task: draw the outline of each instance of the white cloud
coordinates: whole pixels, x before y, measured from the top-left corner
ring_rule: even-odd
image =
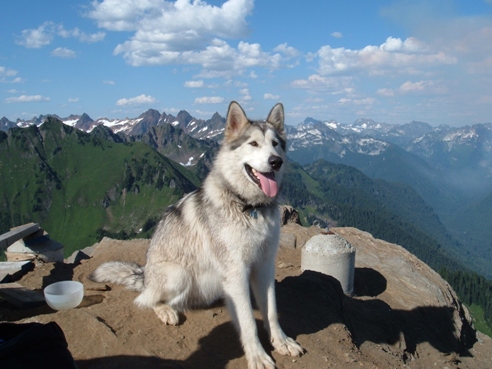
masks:
[[[51,53],[52,56],[64,58],[74,58],[76,57],[76,53],[74,51],[67,48],[57,47],[59,48],[54,49]]]
[[[46,102],[50,101],[50,97],[45,97],[41,95],[20,95],[22,96],[8,98],[4,100],[7,103],[21,103],[40,102]]]
[[[17,71],[16,70],[5,68],[7,67],[0,66],[0,77],[4,77],[4,76],[8,77],[12,77],[16,75],[17,73]]]
[[[389,52],[394,51],[398,51],[402,50],[403,42],[400,38],[397,38],[389,37],[380,47],[381,50]]]
[[[144,43],[132,41],[116,47],[114,53],[118,54],[122,53],[126,61],[133,66],[175,64],[200,65],[205,69],[198,75],[205,78],[223,77],[228,78],[234,75],[242,74],[245,69],[253,67],[262,67],[270,69],[274,69],[279,68],[284,57],[279,54],[273,54],[263,51],[258,43],[251,44],[246,42],[240,41],[236,50],[224,41],[216,38],[207,46],[203,50],[182,52],[174,51],[166,51],[164,44]]]
[[[343,105],[348,105],[348,104],[357,106],[364,105],[374,105],[378,101],[374,98],[370,97],[366,97],[366,98],[355,99],[347,98],[342,98],[338,100],[338,104]]]
[[[306,89],[312,91],[326,92],[327,91],[333,94],[337,94],[347,92],[352,92],[353,88],[353,78],[349,76],[331,76],[327,77],[314,74],[305,79],[294,80],[291,84],[292,88],[297,88]]]
[[[216,96],[214,97],[199,97],[195,98],[194,103],[197,104],[219,104],[223,103],[224,99],[225,98],[221,97]]]
[[[103,80],[102,83],[104,84],[111,85],[115,85],[115,81],[111,80]]]
[[[401,84],[397,89],[385,88],[378,89],[376,92],[379,96],[388,97],[393,97],[398,95],[417,94],[442,94],[448,91],[447,90],[446,87],[434,81],[430,80],[422,80],[417,82],[407,81]]]
[[[380,88],[382,89],[378,89],[376,93],[381,96],[388,97],[393,97],[395,94],[394,90],[393,90],[389,88]]]
[[[318,50],[317,55],[319,59],[319,73],[323,75],[346,73],[351,73],[355,71],[365,71],[371,74],[381,74],[389,70],[398,69],[399,72],[407,72],[417,67],[425,67],[452,64],[457,62],[457,58],[443,51],[431,51],[425,43],[412,37],[410,37],[403,41],[398,38],[388,37],[386,41],[379,46],[370,45],[358,50],[354,50],[343,48],[333,48],[328,45],[323,46]]]
[[[194,81],[187,81],[184,83],[184,87],[191,88],[200,88],[204,87],[204,81],[202,80],[196,80]]]
[[[125,98],[119,99],[116,103],[116,105],[121,106],[132,106],[149,104],[153,104],[157,102],[157,100],[153,97],[149,95],[147,95],[141,94],[141,95],[131,98]]]
[[[298,56],[299,55],[299,51],[296,49],[292,47],[287,45],[287,43],[283,43],[274,48],[273,51],[279,52],[285,55],[293,58]]]
[[[70,103],[74,103],[79,102],[79,98],[69,98],[68,101]]]
[[[17,37],[16,43],[27,48],[39,48],[50,45],[56,35],[63,38],[75,38],[82,42],[91,43],[102,41],[105,37],[105,32],[99,32],[92,34],[87,34],[81,31],[77,28],[67,30],[60,24],[56,24],[48,20],[36,29],[26,29],[21,31],[21,35]]]
[[[421,91],[425,90],[428,86],[432,85],[434,83],[427,81],[420,81],[416,82],[406,81],[400,86],[399,90],[404,93],[407,92]]]
[[[19,77],[14,77],[19,73],[15,70],[7,68],[3,66],[0,66],[0,83],[21,83],[25,82],[25,80]]]
[[[76,28],[66,30],[63,25],[57,25],[53,27],[53,32],[59,36],[65,38],[75,38],[82,42],[89,43],[93,43],[101,41],[105,38],[106,34],[105,32],[99,32],[92,34],[87,34],[76,27]]]
[[[246,102],[252,100],[252,98],[251,96],[248,88],[244,88],[244,89],[239,90],[240,96],[241,94],[240,101],[242,102]]]
[[[307,52],[304,56],[307,62],[311,62],[315,60],[317,56],[317,53],[309,52]]]
[[[240,88],[244,88],[248,87],[248,83],[241,81],[230,79],[225,82],[225,86],[230,87]]]
[[[92,2],[92,9],[87,15],[98,22],[99,27],[114,31],[138,31],[133,38],[142,41],[162,42],[180,49],[179,43],[183,41],[194,44],[210,37],[234,37],[245,36],[248,31],[247,23],[245,18],[252,12],[254,0],[229,0],[223,3],[220,7],[207,4],[205,1],[178,0],[174,2],[163,0],[136,1],[132,0],[105,0]]]
[[[324,102],[324,99],[323,98],[319,98],[318,96],[318,98],[308,97],[305,101],[305,102],[310,103],[320,103]]]
[[[443,94],[448,92],[447,87],[438,82],[431,80],[416,81],[418,82],[406,81],[400,86],[398,90],[401,94],[414,93],[422,93],[439,94]]]
[[[330,34],[332,35],[331,36],[335,38],[343,38],[343,34],[340,32],[334,32]]]
[[[54,36],[53,26],[54,26],[53,22],[44,22],[41,26],[36,29],[28,29],[21,31],[21,35],[17,39],[17,44],[24,46],[27,48],[40,48],[49,44],[50,44]]]
[[[279,100],[281,96],[273,94],[269,93],[265,93],[263,97],[266,100]]]
[[[137,2],[132,0],[104,0],[100,2],[93,2],[91,11],[87,15],[98,22],[99,27],[112,31],[134,32],[132,36],[124,42],[117,45],[113,51],[114,55],[121,55],[131,66],[158,65],[200,65],[203,69],[197,77],[206,78],[222,77],[227,78],[236,75],[244,75],[247,68],[260,67],[270,69],[276,69],[287,64],[288,61],[299,53],[296,49],[285,44],[278,45],[272,52],[263,51],[259,44],[239,41],[236,47],[230,45],[225,39],[235,39],[248,36],[249,31],[246,19],[253,11],[254,0],[227,0],[220,6],[211,5],[203,1],[178,0],[174,2],[163,0],[150,0]]]
[[[224,59],[230,59],[230,50],[225,49],[224,45],[220,45],[217,51],[217,43],[213,41],[219,38],[234,38],[246,36],[248,32],[246,18],[251,12],[253,8],[253,0],[228,0],[220,7],[210,5],[202,1],[179,0],[175,2],[160,0],[144,1],[122,0],[104,0],[100,2],[92,2],[93,9],[87,14],[90,18],[95,19],[100,27],[113,31],[129,31],[135,33],[130,39],[121,44],[117,45],[114,51],[115,56],[121,54],[128,63],[133,66],[175,64],[203,64],[208,62],[212,64],[217,61],[218,55],[214,51],[225,52]]]
[[[105,38],[106,34],[105,32],[96,32],[98,33],[90,34],[81,33],[79,39],[81,42],[90,43],[94,43],[102,41]]]

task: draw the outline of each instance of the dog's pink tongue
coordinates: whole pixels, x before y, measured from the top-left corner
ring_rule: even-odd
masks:
[[[278,192],[278,188],[274,173],[273,172],[267,173],[263,173],[257,172],[257,176],[259,177],[261,185],[261,188],[266,195],[270,197],[274,197],[276,196]]]

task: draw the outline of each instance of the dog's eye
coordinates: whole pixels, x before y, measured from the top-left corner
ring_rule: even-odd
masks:
[[[278,142],[276,141],[272,141],[272,144],[275,148],[278,144]]]
[[[259,144],[255,141],[251,141],[249,144],[254,147],[257,147],[258,145]]]

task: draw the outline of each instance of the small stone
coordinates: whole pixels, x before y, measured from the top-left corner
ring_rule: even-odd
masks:
[[[279,262],[277,265],[277,267],[281,269],[286,268],[290,268],[294,266],[290,263]]]

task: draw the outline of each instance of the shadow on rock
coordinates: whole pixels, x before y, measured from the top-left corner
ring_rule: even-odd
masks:
[[[135,368],[158,369],[164,368],[197,369],[220,369],[225,368],[228,362],[244,355],[242,348],[237,337],[237,333],[231,323],[225,323],[216,327],[206,336],[199,340],[200,347],[185,360],[169,360],[154,356],[130,356],[124,355],[98,358],[86,360],[77,360],[76,363],[79,369],[131,369]],[[163,351],[162,356],[167,355]]]
[[[280,323],[286,334],[295,337],[301,334],[310,334],[315,333],[326,328],[330,325],[336,323],[343,323],[342,316],[342,304],[344,295],[339,281],[332,277],[318,272],[310,271],[305,271],[299,276],[288,277],[276,284],[277,303]]]
[[[377,296],[385,291],[387,287],[387,281],[385,277],[377,271],[371,268],[355,268],[354,277],[354,295],[359,296]]]
[[[442,353],[459,353],[463,355],[468,355],[468,349],[472,347],[476,340],[475,332],[469,325],[463,322],[462,334],[457,338],[456,334],[457,330],[454,324],[454,308],[443,306],[424,306],[415,308],[411,310],[403,310],[393,309],[386,303],[377,299],[364,301],[350,298],[346,298],[344,302],[344,316],[346,323],[352,334],[355,344],[360,347],[364,342],[368,341],[380,344],[388,344],[392,345],[399,343],[403,351],[413,355],[419,343],[427,342]]]
[[[463,319],[460,335],[455,325],[455,309],[451,307],[440,307],[424,306],[409,310],[396,310],[380,299],[362,300],[344,295],[339,281],[332,277],[311,271],[305,271],[299,276],[286,278],[277,285],[277,302],[281,325],[287,334],[296,337],[302,334],[313,334],[335,323],[344,323],[350,331],[355,345],[359,346],[368,341],[379,344],[399,344],[403,352],[415,354],[418,343],[427,342],[442,353],[458,353],[465,356],[476,341],[475,330]],[[378,272],[369,268],[357,268],[359,283],[354,290],[358,296],[372,296],[377,295],[386,289],[386,279]]]
[[[53,262],[53,268],[48,276],[43,277],[43,288],[51,284],[59,281],[72,280],[74,272],[75,267],[79,264],[68,264],[60,262]]]

